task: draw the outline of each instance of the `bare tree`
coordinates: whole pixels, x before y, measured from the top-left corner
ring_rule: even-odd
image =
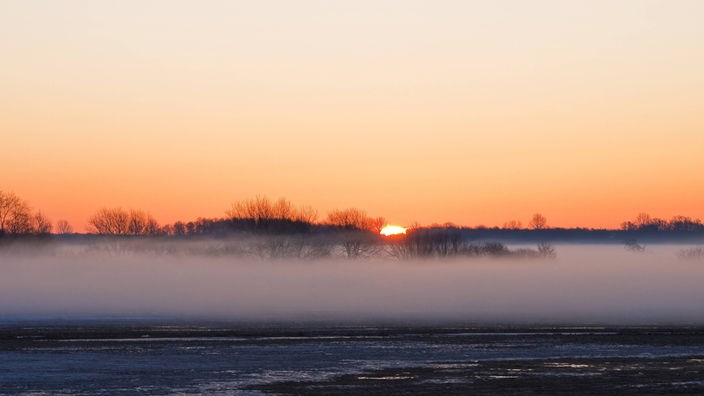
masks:
[[[538,251],[541,256],[548,258],[552,258],[556,257],[555,249],[554,248],[551,244],[543,242],[538,244]]]
[[[364,211],[354,208],[339,210],[334,210],[329,213],[325,222],[326,224],[343,229],[345,231],[338,235],[343,254],[348,258],[356,258],[370,256],[379,251],[381,247],[378,244],[376,238],[385,223],[384,217],[370,217]]]
[[[73,233],[73,228],[68,222],[68,221],[61,219],[63,220],[58,220],[56,224],[56,230],[58,234],[69,234]]]
[[[37,211],[32,218],[32,231],[37,234],[43,235],[51,233],[52,229],[52,225],[50,220],[41,212]]]
[[[16,208],[11,215],[8,221],[7,227],[8,233],[17,235],[24,234],[29,234],[33,232],[32,221],[32,217],[30,214],[28,206],[27,207],[23,202],[22,206]]]
[[[230,209],[226,211],[227,216],[233,219],[238,219],[243,220],[245,219],[254,221],[256,224],[266,220],[274,218],[274,211],[272,203],[267,197],[257,196],[255,198],[238,202],[232,204]]]
[[[230,219],[239,220],[250,220],[257,224],[269,222],[273,220],[279,220],[295,222],[305,222],[310,223],[314,222],[317,217],[317,213],[313,208],[306,206],[302,206],[296,207],[288,200],[281,198],[274,202],[264,196],[258,196],[252,199],[236,202],[231,205],[230,209],[226,210],[226,214]]]
[[[150,214],[143,211],[131,209],[129,213],[128,234],[133,235],[156,235],[161,233],[161,228],[158,223]]]
[[[365,212],[355,208],[349,208],[351,209],[338,210],[334,210],[328,213],[326,223],[333,226],[351,229],[366,229],[367,225],[366,222],[368,218]]]
[[[379,217],[370,218],[369,221],[369,230],[377,234],[379,234],[386,223],[386,219],[383,217],[379,216]]]
[[[145,235],[157,235],[164,234],[162,227],[158,223],[155,218],[148,214],[147,217],[147,222],[145,227],[143,231]]]
[[[21,199],[15,194],[11,192],[4,192],[0,190],[0,233],[19,233],[28,232],[31,227],[29,219],[29,207],[26,202]]]
[[[543,215],[539,213],[535,213],[528,224],[529,228],[537,230],[544,229],[547,227],[547,218]]]
[[[647,213],[643,212],[640,212],[636,217],[635,221],[635,225],[639,228],[645,227],[650,225],[652,224],[654,219]]]
[[[130,218],[129,212],[121,208],[102,208],[95,213],[89,220],[89,223],[91,230],[99,234],[108,235],[125,235],[129,234]]]
[[[446,227],[440,226],[426,227],[417,227],[408,231],[406,235],[401,238],[394,240],[389,240],[388,245],[389,252],[391,256],[399,258],[424,257],[447,257],[459,254],[462,252],[466,245],[463,240],[461,229],[455,226]]]
[[[156,235],[161,233],[161,228],[156,220],[150,214],[143,211],[132,209],[130,211],[120,208],[103,208],[98,211],[89,219],[89,223],[93,231],[99,234],[108,235]]]
[[[47,234],[51,232],[52,227],[51,223],[45,215],[39,211],[33,214],[27,202],[23,200],[13,193],[0,191],[0,234],[13,234],[17,235],[26,234]]]
[[[317,210],[310,206],[299,206],[295,212],[295,220],[298,221],[312,224],[317,220],[318,214]]]
[[[175,235],[185,235],[187,230],[186,229],[186,224],[180,221],[178,221],[174,223],[172,228],[174,236]]]
[[[646,230],[651,231],[666,231],[678,226],[678,221],[685,220],[685,224],[690,224],[691,219],[679,217],[677,216],[669,223],[665,220],[651,216],[645,212],[641,212],[636,217],[634,221],[626,221],[621,224],[621,229],[628,231],[642,231]]]
[[[347,229],[367,230],[368,231],[379,232],[385,223],[385,219],[382,217],[378,217],[374,218],[367,215],[364,211],[354,208],[347,208],[349,209],[338,210],[334,210],[329,213],[326,220],[326,224]]]

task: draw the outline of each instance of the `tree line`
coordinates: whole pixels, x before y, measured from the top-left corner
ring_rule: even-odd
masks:
[[[173,235],[177,236],[221,234],[238,231],[243,231],[267,234],[285,234],[306,233],[316,230],[325,229],[330,230],[361,231],[379,233],[385,222],[385,218],[368,216],[363,210],[354,208],[340,209],[329,212],[323,221],[318,221],[318,212],[310,206],[298,206],[283,198],[273,200],[263,196],[235,202],[225,211],[226,217],[213,219],[201,218],[188,222],[178,221],[172,224],[161,225],[148,213],[139,210],[118,208],[102,208],[92,215],[89,220],[90,232],[105,235]]]
[[[27,202],[11,192],[5,192],[0,189],[0,235],[46,235],[52,232],[52,225],[48,218],[40,211],[34,211]]]
[[[639,213],[634,220],[621,223],[621,229],[625,231],[652,232],[704,232],[704,224],[700,219],[683,216],[674,216],[669,220],[653,217],[646,213]]]
[[[295,205],[285,198],[272,200],[264,196],[257,196],[253,198],[234,202],[224,211],[225,216],[221,218],[200,218],[190,221],[179,221],[169,224],[161,224],[149,213],[142,210],[117,207],[99,209],[88,219],[89,233],[102,235],[125,236],[165,236],[220,235],[235,232],[250,232],[264,234],[303,234],[321,231],[334,231],[347,236],[347,247],[351,256],[362,251],[360,241],[368,238],[367,234],[377,234],[386,223],[385,218],[370,216],[365,211],[355,208],[332,210],[320,221],[317,210],[309,206]],[[73,228],[66,220],[60,220],[53,224],[41,211],[32,209],[29,204],[14,193],[0,190],[0,235],[30,235],[69,234],[74,232]],[[641,212],[635,219],[623,222],[620,231],[632,233],[704,233],[704,225],[700,219],[680,216],[665,220]],[[466,231],[496,230],[514,234],[527,229],[542,232],[560,231],[561,229],[549,228],[546,216],[537,212],[530,219],[525,229],[519,220],[508,221],[501,227],[458,227],[450,223],[422,227],[416,224],[410,227],[411,231],[423,229],[458,229]]]

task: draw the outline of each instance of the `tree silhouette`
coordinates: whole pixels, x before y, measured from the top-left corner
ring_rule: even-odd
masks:
[[[529,228],[536,230],[545,229],[547,226],[547,218],[543,215],[539,213],[535,213],[528,224]]]
[[[370,231],[378,233],[384,225],[385,221],[384,217],[370,217],[364,211],[354,208],[347,208],[349,209],[335,210],[329,212],[325,223],[332,226],[343,228],[349,230],[353,230],[353,229]]]
[[[92,231],[104,235],[156,235],[161,232],[161,228],[154,218],[149,214],[139,210],[127,210],[120,208],[102,208],[95,213],[88,221]]]
[[[517,220],[511,220],[505,223],[504,223],[502,228],[505,229],[515,230],[520,229],[522,228],[522,224],[521,221]]]
[[[159,224],[150,214],[142,211],[132,209],[129,213],[128,234],[133,235],[158,235],[161,231]]]
[[[274,202],[264,196],[257,196],[256,198],[236,202],[231,205],[230,209],[226,210],[226,214],[231,222],[233,229],[247,229],[259,232],[287,233],[292,232],[307,232],[315,221],[317,217],[317,212],[312,208],[308,206],[295,206],[288,200],[281,198]]]
[[[339,242],[342,248],[343,254],[348,258],[356,258],[371,255],[379,251],[380,248],[377,243],[378,235],[385,222],[384,218],[380,217],[370,217],[364,211],[354,208],[347,208],[349,209],[335,210],[328,213],[325,224],[336,228],[343,231],[339,235]]]
[[[0,235],[5,234],[23,235],[24,234],[47,234],[51,232],[52,227],[51,223],[45,215],[37,210],[33,215],[27,202],[23,200],[13,193],[0,191]]]
[[[621,224],[621,229],[625,231],[654,232],[676,232],[680,233],[685,232],[699,232],[704,231],[704,225],[700,219],[683,216],[675,216],[668,221],[657,217],[653,217],[646,213],[639,213],[633,221],[626,221]]]
[[[29,211],[29,207],[25,201],[24,201],[15,194],[11,192],[4,192],[0,189],[0,234],[5,233],[13,234],[29,232],[31,228]]]
[[[91,230],[99,234],[106,235],[127,235],[129,228],[129,213],[125,210],[121,208],[102,208],[95,213],[89,220],[89,223]]]
[[[23,234],[28,234],[32,233],[33,229],[32,224],[32,217],[29,212],[29,208],[23,202],[22,206],[18,207],[12,214],[8,222],[7,227],[10,234],[20,235]]]
[[[49,219],[41,212],[37,211],[32,218],[32,231],[37,234],[42,235],[50,234],[52,230],[52,225]]]
[[[68,221],[61,219],[63,220],[58,220],[56,224],[56,230],[58,234],[69,234],[73,233],[73,228],[68,222]]]
[[[185,235],[187,230],[186,229],[186,224],[180,221],[178,221],[174,223],[172,227],[172,231],[174,235]]]

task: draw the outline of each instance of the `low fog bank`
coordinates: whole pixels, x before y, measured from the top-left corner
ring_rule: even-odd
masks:
[[[49,247],[26,250],[22,248],[0,250],[0,319],[55,317],[67,319],[91,317],[98,318],[132,317],[217,320],[308,321],[328,320],[341,321],[445,321],[486,324],[704,324],[704,260],[683,256],[682,251],[697,252],[697,247],[678,245],[659,245],[636,251],[617,245],[555,245],[556,258],[458,257],[447,259],[402,259],[380,256],[367,259],[351,260],[330,257],[315,259],[274,259],[240,255],[189,254],[187,249],[170,254],[141,251],[117,252],[109,247],[88,249],[84,246],[55,244]]]

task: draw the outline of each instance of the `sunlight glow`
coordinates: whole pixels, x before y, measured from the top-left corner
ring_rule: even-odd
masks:
[[[380,234],[387,236],[403,234],[406,234],[407,229],[403,227],[395,225],[390,225],[390,224],[385,226],[381,229]]]

